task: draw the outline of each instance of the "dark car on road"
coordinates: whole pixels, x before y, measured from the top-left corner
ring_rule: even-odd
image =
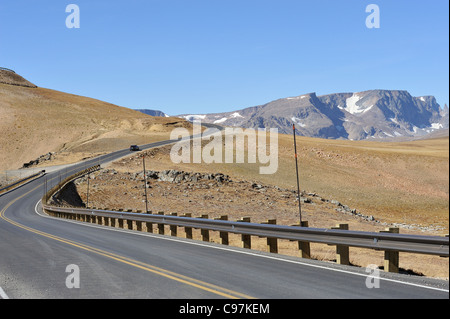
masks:
[[[139,146],[135,145],[131,145],[130,147],[130,151],[139,151],[140,150]]]

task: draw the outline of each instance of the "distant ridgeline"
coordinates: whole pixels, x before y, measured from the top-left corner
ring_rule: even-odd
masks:
[[[37,86],[23,78],[23,77],[19,75],[12,70],[6,68],[0,67],[0,83],[19,86],[34,88],[37,88]]]

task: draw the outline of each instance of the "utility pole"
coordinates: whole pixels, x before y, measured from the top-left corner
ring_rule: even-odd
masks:
[[[293,128],[294,144],[295,153],[296,169],[297,183],[298,199],[299,217],[300,221],[300,225],[302,225],[302,220],[301,203],[301,199],[299,183],[299,177],[298,162],[297,149],[296,145],[296,141],[295,124],[293,124]]]
[[[147,181],[146,177],[145,160],[145,154],[142,155],[143,160],[143,164],[144,180],[145,199],[145,203],[146,213],[148,213],[148,206],[147,189]]]

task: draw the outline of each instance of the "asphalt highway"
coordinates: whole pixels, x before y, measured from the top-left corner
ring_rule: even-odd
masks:
[[[364,268],[341,266],[330,263],[285,256],[160,235],[120,229],[49,217],[42,212],[40,201],[44,193],[45,179],[49,188],[63,178],[92,165],[102,164],[129,154],[130,150],[122,150],[57,171],[52,172],[0,197],[0,299],[189,299],[301,299],[305,298],[324,299],[353,299],[357,298],[404,299],[424,298],[449,299],[448,282],[398,274],[381,273],[378,286],[370,288],[366,285],[370,278]],[[160,146],[171,142],[167,141],[140,146],[142,149]]]

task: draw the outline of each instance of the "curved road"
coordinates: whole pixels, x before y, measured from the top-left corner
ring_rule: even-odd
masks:
[[[53,172],[0,197],[0,299],[41,298],[96,298],[130,298],[201,299],[227,298],[248,299],[353,298],[449,298],[448,282],[393,274],[382,273],[378,288],[369,289],[366,284],[368,274],[364,269],[271,254],[166,236],[116,229],[84,223],[53,218],[43,214],[39,204],[44,191],[45,177],[50,187],[62,178],[88,166],[107,162],[129,154],[129,150],[122,150],[71,167],[60,172]],[[145,145],[141,148],[149,148],[171,143],[167,141]],[[78,272],[79,286],[68,288],[78,281],[73,279]]]

